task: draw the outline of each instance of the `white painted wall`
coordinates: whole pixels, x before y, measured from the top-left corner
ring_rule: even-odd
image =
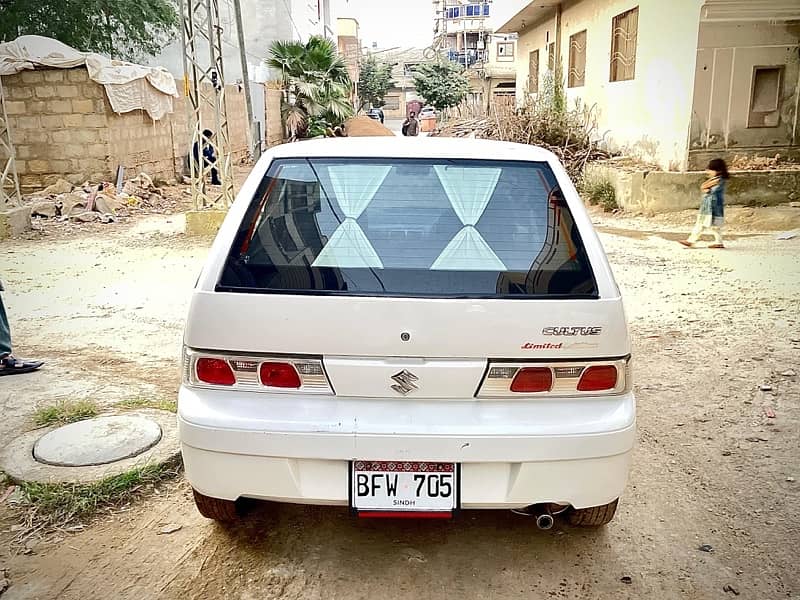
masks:
[[[334,14],[335,10],[330,0],[286,0],[291,5],[292,14],[294,38],[305,42],[313,35],[319,35],[336,39],[336,19]]]
[[[570,107],[579,99],[584,105],[597,107],[599,133],[608,132],[606,139],[610,148],[627,152],[644,160],[657,163],[664,169],[681,170],[686,167],[693,94],[701,0],[584,0],[564,6],[562,15],[561,57],[566,77],[570,35],[587,29],[587,53],[585,86],[567,89]],[[638,39],[635,80],[610,83],[610,67],[612,24],[613,17],[639,5]],[[527,81],[529,51],[539,48],[540,53],[540,76],[548,69],[546,39],[555,40],[555,16],[547,21],[521,32],[517,50],[517,97],[523,99]]]

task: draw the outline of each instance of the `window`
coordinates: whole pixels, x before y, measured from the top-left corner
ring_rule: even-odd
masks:
[[[568,87],[582,87],[585,83],[586,57],[586,47],[587,31],[584,30],[575,34],[570,37],[569,60]]]
[[[556,48],[555,42],[548,43],[548,70],[552,72],[555,70],[556,60],[555,54]]]
[[[400,97],[397,95],[386,95],[383,100],[383,109],[386,111],[396,111],[400,109]]]
[[[287,159],[274,161],[248,208],[226,262],[218,287],[221,291],[390,296],[483,297],[521,297],[542,296],[597,297],[596,283],[582,240],[548,163],[517,162],[476,159],[330,159]]]
[[[635,70],[638,29],[638,7],[614,17],[612,25],[612,42],[610,72],[610,82],[632,80],[635,76]]]
[[[783,66],[773,66],[771,67],[755,67],[753,71],[751,96],[748,123],[748,128],[765,127],[777,127],[780,123],[780,113],[779,108],[783,76]]]
[[[529,65],[528,88],[528,93],[538,93],[539,89],[539,49],[529,52]]]
[[[478,18],[482,16],[489,16],[490,12],[489,4],[471,4],[463,6],[451,7],[446,9],[446,18],[451,19],[456,19],[466,17]]]
[[[499,61],[504,59],[509,61],[514,59],[514,46],[516,45],[512,42],[497,42],[497,54]]]

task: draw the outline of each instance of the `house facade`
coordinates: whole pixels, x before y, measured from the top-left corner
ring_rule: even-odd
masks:
[[[424,49],[418,48],[395,48],[382,50],[373,48],[370,54],[380,62],[392,65],[392,79],[393,85],[385,94],[382,108],[387,119],[404,119],[407,115],[409,103],[417,101],[422,102],[417,93],[414,78],[416,67],[426,61]]]
[[[487,110],[496,98],[509,98],[513,94],[515,83],[516,33],[503,34],[495,32],[495,7],[502,2],[487,0],[480,2],[467,2],[460,0],[434,0],[434,32],[443,53],[448,59],[464,66],[470,81],[470,94],[466,102],[478,111]]]
[[[358,21],[353,18],[337,18],[337,45],[339,53],[346,63],[349,75],[354,84],[353,97],[354,103],[358,93],[357,86],[360,76],[361,47],[360,32],[360,27]]]
[[[569,106],[579,103],[596,111],[599,134],[610,149],[622,152],[672,171],[703,169],[709,157],[739,155],[800,156],[798,110],[800,71],[800,2],[793,0],[550,0],[519,1],[509,0],[498,32],[518,35],[516,61],[516,100],[519,105],[542,94],[549,77],[562,77]]]

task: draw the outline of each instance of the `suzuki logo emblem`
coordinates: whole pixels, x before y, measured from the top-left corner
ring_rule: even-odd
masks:
[[[404,396],[418,389],[418,386],[414,383],[420,379],[417,376],[406,370],[404,370],[390,377],[397,383],[391,386],[391,389]]]

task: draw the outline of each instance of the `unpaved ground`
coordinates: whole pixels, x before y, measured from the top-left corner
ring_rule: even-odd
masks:
[[[558,524],[551,532],[538,532],[531,520],[504,512],[466,512],[451,522],[358,522],[343,509],[261,505],[240,525],[223,529],[195,513],[185,483],[171,486],[129,511],[94,523],[83,532],[46,537],[30,555],[12,555],[6,543],[0,544],[0,568],[7,568],[11,586],[2,599],[171,598],[191,599],[356,598],[734,598],[730,585],[745,599],[800,598],[800,501],[800,467],[800,383],[790,371],[800,372],[800,238],[777,242],[774,234],[737,236],[724,251],[684,250],[673,241],[681,234],[665,224],[597,215],[604,241],[625,296],[634,339],[640,434],[633,471],[616,520],[602,531],[582,531]],[[186,240],[179,217],[161,217],[46,243],[34,240],[0,245],[0,270],[12,291],[5,296],[20,353],[45,357],[49,364],[41,373],[0,382],[0,440],[25,427],[32,410],[60,398],[90,396],[104,403],[137,396],[168,396],[176,393],[181,329],[189,291],[199,271],[208,240]],[[184,526],[170,536],[156,534],[165,522]],[[712,544],[713,553],[698,551],[699,544]],[[765,416],[765,407],[773,408],[776,418]],[[773,392],[758,391],[767,382]],[[7,526],[0,539],[12,536]]]

